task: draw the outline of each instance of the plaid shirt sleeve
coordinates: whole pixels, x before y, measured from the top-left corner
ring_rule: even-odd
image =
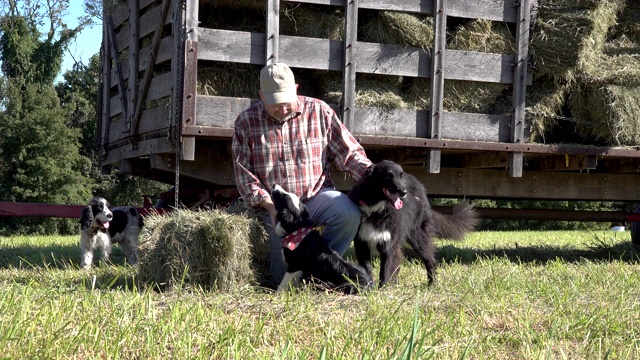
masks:
[[[264,186],[256,174],[251,163],[250,136],[248,126],[248,117],[252,116],[251,111],[245,111],[239,115],[235,122],[234,130],[234,134],[232,142],[233,164],[235,175],[236,183],[239,193],[245,201],[251,206],[256,206],[262,201],[270,198],[270,194]]]
[[[365,151],[352,134],[340,120],[334,110],[326,105],[327,107],[325,118],[330,121],[329,127],[330,131],[329,147],[335,163],[337,167],[340,171],[347,172],[351,174],[355,181],[359,180],[363,175],[365,171],[372,163],[367,157]]]

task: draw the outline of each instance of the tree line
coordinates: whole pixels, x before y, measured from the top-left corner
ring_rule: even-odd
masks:
[[[76,28],[70,28],[62,21],[68,12],[69,0],[39,0],[31,1],[3,0],[0,19],[0,59],[1,63],[0,88],[0,201],[63,204],[84,204],[96,193],[119,205],[142,205],[142,195],[166,190],[168,186],[143,179],[124,175],[115,171],[107,175],[101,175],[96,155],[97,97],[100,78],[100,54],[93,55],[87,64],[78,61],[72,69],[63,73],[63,82],[53,83],[60,73],[64,53],[79,33],[94,21],[101,8],[96,1],[85,2],[85,13]],[[77,234],[77,220],[71,219],[0,217],[0,235],[21,234]]]

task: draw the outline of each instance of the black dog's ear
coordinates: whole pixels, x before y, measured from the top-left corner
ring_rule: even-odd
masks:
[[[369,177],[373,172],[373,170],[375,166],[375,164],[371,164],[373,165],[368,166],[365,171],[364,176]]]
[[[83,210],[81,214],[80,222],[81,226],[81,230],[85,230],[91,227],[91,225],[93,221],[93,217],[92,206],[88,204]]]

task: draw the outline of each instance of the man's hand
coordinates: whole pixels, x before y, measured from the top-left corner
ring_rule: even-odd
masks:
[[[266,210],[270,216],[272,226],[275,227],[277,223],[277,211],[271,199],[272,198],[268,198],[259,203],[259,207],[260,206]]]

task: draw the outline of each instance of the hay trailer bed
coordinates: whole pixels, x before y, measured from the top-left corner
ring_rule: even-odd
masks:
[[[538,15],[538,0],[301,0],[297,1],[213,0],[131,0],[104,5],[100,116],[98,127],[100,164],[105,172],[116,166],[120,171],[186,188],[196,186],[227,190],[235,188],[230,145],[236,115],[257,100],[259,70],[266,64],[281,61],[290,64],[300,85],[299,93],[322,98],[332,105],[366,150],[372,160],[390,159],[402,164],[407,171],[419,177],[433,197],[614,201],[640,201],[640,147],[532,142],[533,125],[527,114],[527,90],[535,84],[529,43],[537,28],[531,26]],[[449,46],[448,31],[463,25],[489,23],[510,30],[512,45],[503,52],[466,50]],[[385,41],[367,33],[377,19],[400,15],[419,20],[414,27],[426,25],[433,34],[428,46]],[[454,111],[450,105],[451,85],[468,84],[480,98],[483,89],[499,89],[499,102],[508,110]],[[378,95],[390,87],[397,96],[412,93],[412,106],[391,107],[384,99],[362,102],[361,95],[369,90]],[[334,176],[339,189],[347,190],[352,182],[337,172]],[[308,33],[310,27],[323,31],[318,35]],[[383,33],[380,26],[374,35]]]

